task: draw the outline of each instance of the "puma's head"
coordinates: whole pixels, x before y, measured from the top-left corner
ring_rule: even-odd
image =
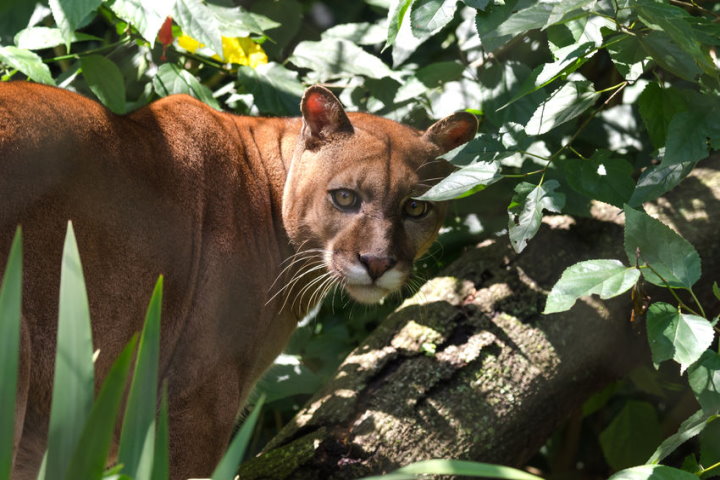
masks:
[[[312,300],[339,283],[358,302],[373,303],[401,287],[410,275],[413,262],[432,244],[443,221],[446,208],[444,204],[414,200],[453,170],[449,163],[437,157],[473,138],[477,129],[477,120],[473,115],[463,112],[454,114],[434,124],[424,133],[392,121],[367,114],[353,113],[348,115],[333,94],[323,87],[313,86],[306,91],[301,103],[303,125],[284,191],[283,204],[283,221],[290,240],[298,250],[294,262],[297,273],[290,281],[299,282],[294,291]]]

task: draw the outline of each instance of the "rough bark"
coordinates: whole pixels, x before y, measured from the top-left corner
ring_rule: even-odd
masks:
[[[240,471],[240,479],[350,479],[389,471],[414,461],[432,458],[458,458],[520,466],[541,447],[555,427],[606,383],[623,375],[648,356],[642,320],[631,324],[629,295],[605,302],[594,297],[581,300],[570,312],[541,316],[547,293],[566,266],[591,258],[626,259],[622,246],[622,223],[617,208],[595,207],[593,219],[578,219],[562,216],[547,217],[540,232],[521,255],[515,255],[504,240],[489,241],[473,248],[394,312],[340,366],[334,379],[322,389],[267,447],[263,455],[246,463]],[[720,161],[708,161],[671,194],[646,207],[649,213],[662,218],[696,246],[703,257],[703,268],[710,280],[720,260],[713,250],[720,228]]]

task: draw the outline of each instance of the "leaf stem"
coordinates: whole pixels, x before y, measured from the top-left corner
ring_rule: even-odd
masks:
[[[720,462],[718,462],[706,468],[700,468],[702,469],[694,474],[697,475],[699,477],[708,472],[720,466]]]
[[[111,49],[121,45],[127,43],[132,40],[129,36],[116,42],[93,49],[87,50],[82,52],[63,55],[58,56],[42,60],[46,63],[57,62],[70,59],[78,59],[82,56],[96,53]]]
[[[689,291],[702,316],[707,319],[707,316],[704,310],[697,297],[692,288],[688,288],[687,290]]]
[[[537,170],[521,174],[502,174],[503,177],[508,178],[524,178],[533,175],[539,174],[544,172],[544,169],[540,169],[538,170]]]
[[[667,288],[678,303],[678,306],[695,315],[699,316],[702,315],[687,305],[677,294],[674,289],[670,286],[668,281],[663,278],[650,264],[644,263],[646,264],[637,268],[648,268],[665,284],[665,288]]]

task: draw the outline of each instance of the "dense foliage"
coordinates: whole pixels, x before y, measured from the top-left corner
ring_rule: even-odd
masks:
[[[213,107],[245,114],[296,115],[304,85],[321,82],[333,87],[348,109],[368,111],[421,127],[456,110],[467,109],[483,119],[477,139],[448,156],[460,168],[425,196],[434,199],[469,197],[459,202],[442,240],[445,255],[420,262],[418,278],[431,274],[457,254],[462,243],[506,230],[513,248],[520,253],[539,229],[543,215],[554,212],[587,217],[599,201],[619,208],[625,213],[625,259],[590,259],[568,268],[549,296],[545,314],[569,309],[579,297],[595,293],[606,299],[627,292],[638,321],[644,316],[657,373],[648,368],[639,369],[588,402],[583,412],[583,435],[577,439],[559,431],[532,464],[550,474],[556,464],[569,463],[600,477],[633,465],[652,464],[617,474],[617,478],[685,478],[679,468],[706,477],[720,472],[720,422],[714,422],[720,409],[720,356],[712,347],[717,344],[717,306],[701,305],[696,294],[701,274],[701,260],[691,244],[643,211],[642,206],[677,186],[720,142],[720,80],[716,48],[720,41],[720,9],[682,0],[564,0],[560,1],[422,0],[309,1],[287,0],[243,2],[245,9],[222,1],[50,0],[47,4],[13,0],[0,4],[0,72],[5,80],[23,78],[73,89],[95,97],[114,112],[124,113],[170,93],[190,93]],[[335,295],[322,308],[319,318],[302,324],[287,351],[259,385],[269,401],[252,446],[256,450],[382,316],[399,301],[394,298],[377,310],[357,310]],[[642,282],[669,288],[676,302],[647,304]],[[683,411],[699,409],[661,446],[662,432],[675,428],[670,410]],[[577,457],[561,460],[563,443],[578,441]]]

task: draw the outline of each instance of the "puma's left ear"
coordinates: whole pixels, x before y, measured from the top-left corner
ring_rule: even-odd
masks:
[[[441,150],[440,154],[443,154],[473,139],[477,131],[478,125],[477,119],[474,115],[467,112],[457,112],[434,123],[424,134],[424,138],[434,144]]]
[[[303,118],[303,128],[302,133],[306,141],[311,141],[315,143],[324,141],[333,134],[338,132],[353,133],[353,128],[347,115],[338,99],[327,88],[316,85],[308,88],[305,92],[301,102],[301,110]]]

